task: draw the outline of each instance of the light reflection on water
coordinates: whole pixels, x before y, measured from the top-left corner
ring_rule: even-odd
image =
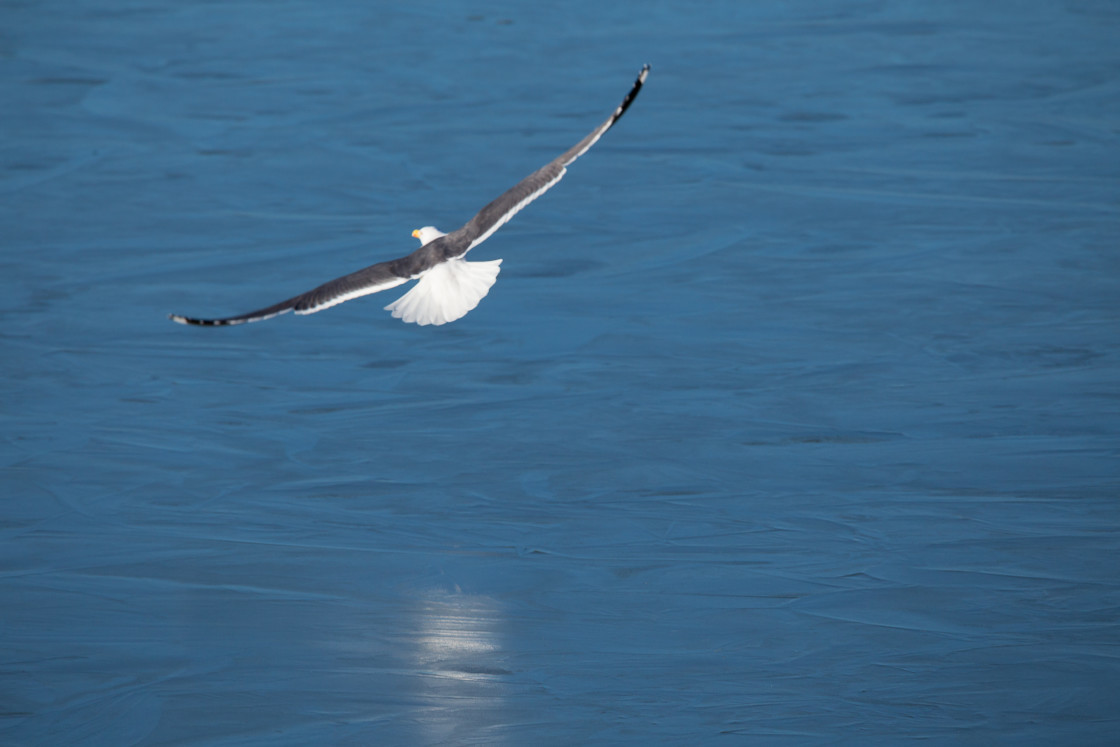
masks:
[[[505,654],[500,633],[502,622],[498,608],[491,599],[459,593],[431,593],[417,611],[415,665],[424,699],[429,705],[418,719],[425,743],[445,743],[458,740],[506,713],[505,681],[511,672],[501,666]]]

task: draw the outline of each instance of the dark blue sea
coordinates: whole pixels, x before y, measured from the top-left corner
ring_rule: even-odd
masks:
[[[16,0],[0,3],[0,743],[7,745],[231,745],[922,744],[1109,745],[1120,741],[1120,5],[1110,0],[1027,1],[483,2]],[[558,184],[470,254],[473,260],[505,259],[498,282],[476,310],[446,327],[405,325],[382,310],[404,287],[316,313],[227,328],[180,327],[166,315],[222,316],[258,309],[419,245],[409,234],[425,224],[452,231],[518,180],[570,147],[611,113],[647,61],[653,71],[631,110]]]

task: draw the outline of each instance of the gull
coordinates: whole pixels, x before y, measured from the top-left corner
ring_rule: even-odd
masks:
[[[487,205],[462,227],[450,233],[444,233],[431,226],[416,229],[411,235],[420,241],[421,247],[407,256],[373,265],[325,283],[311,290],[257,311],[224,318],[198,318],[172,314],[169,319],[182,324],[210,326],[233,325],[269,319],[291,311],[301,315],[315,313],[355,298],[383,291],[414,280],[419,281],[408,292],[384,308],[403,321],[423,325],[441,325],[459,319],[477,306],[496,281],[502,260],[466,261],[466,254],[483,242],[521,210],[559,182],[565,174],[568,166],[585,153],[621,118],[637,96],[651,69],[648,64],[643,66],[634,84],[621,103],[607,119],[566,152],[534,172]]]

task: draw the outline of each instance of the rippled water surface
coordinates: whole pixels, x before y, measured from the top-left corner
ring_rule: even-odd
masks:
[[[1110,744],[1120,730],[1120,334],[1120,14],[1114,2],[780,2],[522,3],[98,2],[0,5],[0,642],[0,741],[7,745],[821,743]],[[505,260],[500,280],[476,311],[444,328],[403,325],[381,310],[400,290],[308,315],[219,330],[172,325],[167,312],[217,316],[257,309],[367,264],[411,251],[417,226],[457,227],[503,190],[577,141],[613,109],[644,61],[654,70],[629,114],[551,191],[471,254]]]

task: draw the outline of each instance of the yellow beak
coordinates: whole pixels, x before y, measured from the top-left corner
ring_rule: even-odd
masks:
[[[420,233],[420,229],[415,229],[412,233],[412,237],[415,238],[419,238]]]

